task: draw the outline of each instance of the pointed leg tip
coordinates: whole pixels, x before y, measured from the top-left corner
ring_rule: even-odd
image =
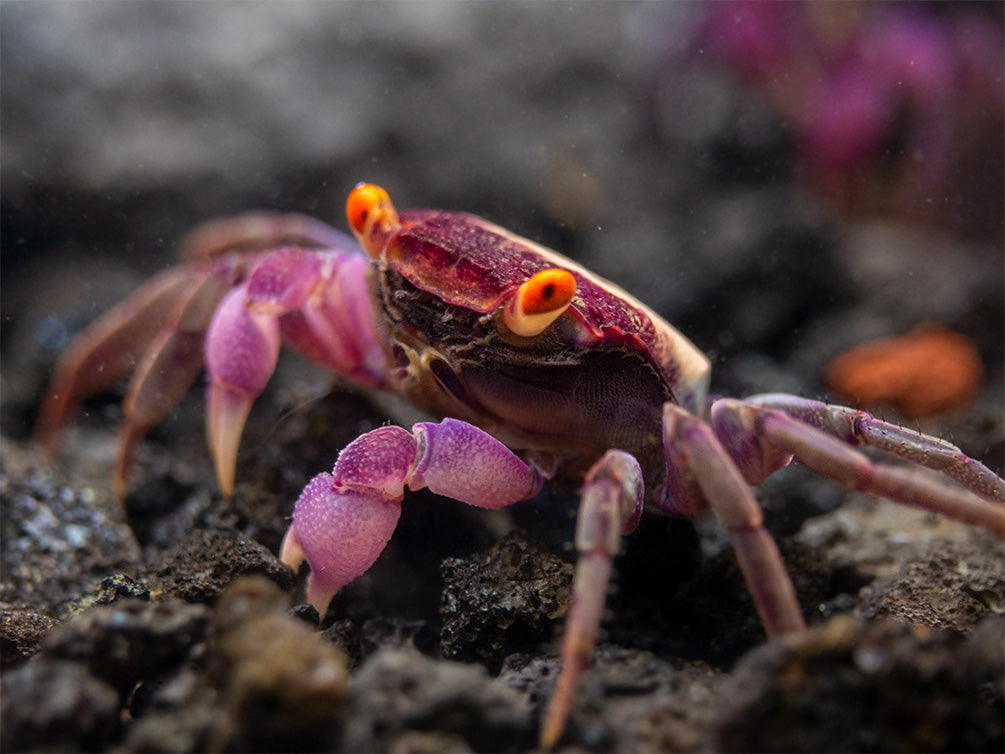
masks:
[[[34,433],[35,440],[46,452],[50,456],[55,456],[59,447],[63,428],[76,409],[77,402],[62,373],[58,372],[53,376],[50,386],[41,406]]]
[[[339,587],[323,583],[319,583],[319,579],[315,578],[313,571],[308,577],[306,592],[307,602],[316,608],[321,620],[323,621],[332,600],[337,592]]]
[[[280,561],[294,570],[298,570],[306,558],[292,525],[283,538],[280,550]]]
[[[219,488],[224,498],[228,502],[232,500],[236,473],[236,447],[233,453],[222,456],[219,454],[214,453],[215,467],[216,475]]]
[[[567,692],[567,688],[560,679],[548,708],[543,722],[539,739],[539,750],[544,751],[552,751],[558,744],[564,734],[571,708],[572,699]]]
[[[124,503],[128,494],[128,481],[121,471],[116,471],[113,480],[113,492],[116,498],[120,503]]]
[[[55,456],[59,448],[61,436],[61,425],[54,426],[51,420],[43,417],[38,423],[35,429],[34,440],[50,458]]]
[[[538,744],[539,751],[548,752],[553,751],[557,744],[562,732],[561,730],[552,730],[547,725],[542,731]]]
[[[147,427],[130,416],[127,408],[127,417],[121,427],[119,433],[116,466],[113,478],[113,486],[114,494],[120,502],[125,502],[129,489],[129,478],[135,463],[137,452],[145,436]]]
[[[207,418],[207,424],[210,454],[214,461],[218,484],[222,493],[228,501],[233,497],[238,450],[242,433],[253,402],[253,398],[215,383],[211,388]]]

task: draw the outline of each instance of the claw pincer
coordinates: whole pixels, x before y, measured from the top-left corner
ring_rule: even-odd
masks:
[[[411,434],[399,426],[380,427],[357,438],[341,452],[331,473],[318,474],[303,491],[294,508],[293,522],[282,544],[281,560],[296,569],[305,558],[311,567],[307,590],[308,600],[323,614],[337,590],[368,570],[386,546],[397,524],[406,485],[413,490],[426,488],[477,507],[500,508],[535,495],[543,483],[540,475],[494,438],[466,422],[450,419],[437,423],[416,423]]]
[[[208,378],[207,436],[222,493],[229,498],[232,494],[239,441],[253,402],[264,389],[277,364],[281,337],[319,362],[363,385],[382,386],[382,359],[374,334],[373,315],[366,292],[366,262],[358,253],[337,249],[310,251],[297,248],[285,248],[268,253],[257,262],[244,284],[230,292],[216,311],[206,336],[205,361]]]
[[[207,333],[205,355],[209,381],[207,391],[207,440],[216,468],[218,482],[224,495],[229,498],[233,492],[235,465],[240,438],[253,402],[264,389],[275,368],[278,359],[280,340],[278,320],[273,315],[256,313],[247,305],[247,292],[243,287],[229,293],[218,309]]]

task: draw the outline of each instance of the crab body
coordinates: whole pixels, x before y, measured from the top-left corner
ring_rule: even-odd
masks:
[[[187,266],[164,273],[88,329],[61,360],[40,416],[39,437],[51,445],[81,399],[136,369],[127,394],[116,480],[122,494],[135,450],[147,429],[161,420],[195,381],[204,363],[208,374],[207,434],[222,490],[232,495],[238,444],[250,406],[273,373],[281,342],[359,384],[395,392],[441,421],[369,431],[342,449],[332,469],[308,482],[296,504],[280,557],[292,566],[308,561],[307,597],[323,614],[334,593],[374,563],[395,530],[405,489],[428,489],[475,506],[498,509],[534,495],[546,479],[564,478],[582,486],[575,538],[578,560],[562,648],[563,667],[543,726],[542,746],[557,743],[597,637],[612,563],[622,535],[636,528],[644,504],[685,516],[709,507],[725,526],[769,637],[801,630],[805,624],[793,588],[749,487],[793,460],[843,484],[981,526],[1005,540],[1005,481],[949,443],[881,421],[864,412],[781,394],[712,400],[707,397],[709,362],[681,333],[629,294],[557,253],[474,216],[436,210],[397,211],[381,188],[362,183],[351,192],[346,211],[357,241],[304,216],[259,215],[210,224],[190,237]],[[865,444],[914,464],[896,465],[873,460],[855,448]],[[933,479],[916,467],[928,466],[955,481]]]
[[[532,455],[541,468],[579,478],[609,448],[621,448],[637,456],[642,463],[653,505],[663,505],[662,404],[671,400],[699,412],[707,389],[709,362],[681,333],[627,293],[556,253],[473,216],[439,211],[413,211],[400,214],[400,229],[373,242],[377,249],[373,274],[378,338],[387,348],[389,385],[412,403],[434,415],[456,417],[484,429],[512,449]],[[517,335],[499,322],[499,312],[525,281],[540,272],[561,268],[575,278],[575,294],[563,316],[534,338]]]

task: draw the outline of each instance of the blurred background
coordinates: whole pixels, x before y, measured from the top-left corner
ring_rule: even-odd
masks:
[[[829,399],[826,365],[855,345],[937,323],[963,336],[982,362],[970,391],[920,423],[925,429],[942,430],[1000,471],[1002,465],[1003,249],[1002,5],[958,3],[333,3],[7,2],[1,6],[3,432],[25,439],[55,357],[80,328],[176,257],[177,240],[197,222],[256,208],[307,212],[344,229],[343,198],[358,180],[381,183],[400,207],[425,206],[472,211],[574,257],[648,302],[712,355],[714,390],[732,395],[774,389]],[[887,396],[886,416],[909,413]]]

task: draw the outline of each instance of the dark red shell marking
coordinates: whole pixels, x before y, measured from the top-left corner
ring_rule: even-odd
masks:
[[[433,210],[411,210],[400,213],[402,228],[387,240],[387,263],[418,288],[434,294],[444,301],[484,313],[492,312],[527,279],[541,270],[556,267],[568,270],[576,278],[577,291],[569,310],[597,340],[645,351],[658,358],[663,346],[649,311],[639,304],[626,299],[624,292],[601,284],[574,263],[557,253],[510,234],[473,215]]]

